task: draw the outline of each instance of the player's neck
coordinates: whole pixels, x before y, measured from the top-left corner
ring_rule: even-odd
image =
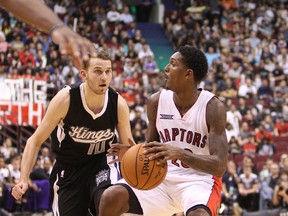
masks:
[[[104,105],[105,98],[105,94],[98,94],[94,92],[86,85],[85,87],[84,85],[84,95],[86,103],[90,110],[92,110],[95,114],[99,113],[102,109]]]
[[[181,94],[177,94],[175,93],[173,94],[173,98],[175,105],[180,113],[182,115],[183,115],[194,105],[198,98],[200,93],[201,92],[197,90],[189,93],[185,92]]]

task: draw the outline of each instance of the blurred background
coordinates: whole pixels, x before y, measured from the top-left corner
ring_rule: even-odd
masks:
[[[229,145],[229,160],[223,180],[222,203],[219,215],[278,215],[288,210],[288,89],[287,85],[288,73],[288,56],[287,52],[288,30],[288,0],[124,0],[44,0],[70,28],[94,42],[96,48],[108,50],[113,59],[113,77],[112,85],[127,101],[131,112],[130,116],[132,131],[135,141],[139,143],[145,141],[145,134],[147,126],[146,107],[146,99],[164,86],[163,72],[171,54],[180,46],[188,44],[203,50],[208,60],[209,70],[206,79],[198,86],[214,93],[224,102],[227,108],[227,122],[226,129]],[[58,49],[49,36],[20,21],[12,14],[0,9],[0,207],[3,215],[38,215],[51,214],[51,205],[48,198],[50,193],[44,190],[48,184],[40,185],[49,178],[54,158],[50,148],[53,136],[44,143],[31,176],[35,186],[27,196],[15,203],[10,195],[10,189],[20,177],[20,169],[21,155],[27,139],[39,124],[51,99],[65,85],[76,84],[82,81],[78,71],[71,58],[60,54]]]

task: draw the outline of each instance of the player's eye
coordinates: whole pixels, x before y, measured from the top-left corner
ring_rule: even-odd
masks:
[[[102,71],[100,70],[95,70],[94,72],[97,74],[102,74]]]

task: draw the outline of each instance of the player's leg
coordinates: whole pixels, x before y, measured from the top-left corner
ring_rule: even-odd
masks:
[[[73,216],[86,215],[88,212],[89,200],[89,196],[86,195],[90,192],[85,186],[85,182],[73,181],[74,177],[79,174],[61,169],[57,169],[57,166],[53,171],[51,175],[51,182],[53,189],[53,207],[52,205],[54,215],[69,216]]]
[[[122,184],[116,184],[106,189],[102,195],[100,202],[99,209],[99,216],[118,216],[122,214],[127,212],[132,213],[138,215],[142,215],[142,210],[139,202],[137,198],[132,190],[128,185]]]
[[[190,215],[197,216],[216,216],[221,202],[221,196],[220,194],[221,190],[221,186],[217,180],[214,182],[199,181],[201,180],[192,182],[187,181],[183,182],[171,181],[170,186],[169,194],[173,194],[173,202],[183,210],[186,216],[192,216]],[[171,186],[174,185],[174,187]]]
[[[197,205],[199,206],[195,206],[187,210],[189,211],[186,212],[186,216],[210,216],[212,215],[210,210],[207,206],[203,205]]]

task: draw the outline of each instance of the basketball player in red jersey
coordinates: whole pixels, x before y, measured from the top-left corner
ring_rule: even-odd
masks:
[[[146,148],[146,154],[155,153],[150,159],[160,159],[160,163],[168,162],[168,174],[162,183],[154,189],[146,191],[141,191],[130,187],[123,179],[117,184],[105,191],[100,202],[100,216],[117,216],[130,211],[132,195],[135,194],[141,205],[144,215],[151,216],[169,216],[181,211],[187,216],[206,216],[210,215],[216,216],[221,200],[221,178],[225,171],[228,157],[226,132],[225,134],[226,113],[224,104],[210,92],[197,88],[197,84],[206,77],[208,69],[207,59],[202,51],[190,46],[184,46],[171,56],[170,61],[165,69],[166,89],[156,93],[149,99],[147,112],[149,123]]]
[[[83,64],[82,60],[87,60],[89,56],[96,57],[96,50],[92,42],[85,38],[74,32],[60,20],[58,16],[42,1],[38,0],[16,0],[10,1],[4,0],[0,0],[0,7],[2,7],[24,21],[34,26],[40,30],[50,35],[55,43],[59,45],[60,52],[63,54],[68,54],[73,57],[75,66],[81,69]]]
[[[31,170],[35,163],[40,148],[42,144],[50,135],[56,126],[58,126],[57,134],[58,142],[53,143],[52,149],[56,156],[56,161],[50,177],[51,186],[53,186],[54,197],[53,204],[53,212],[55,216],[75,216],[88,215],[88,207],[93,213],[98,211],[98,206],[101,195],[105,189],[118,180],[119,173],[115,164],[109,164],[110,159],[106,155],[111,143],[115,142],[116,134],[117,129],[120,142],[128,145],[129,141],[132,137],[129,118],[129,109],[127,103],[119,94],[109,87],[112,79],[112,64],[110,55],[103,51],[98,51],[97,57],[84,61],[83,68],[80,72],[84,80],[83,84],[72,86],[68,86],[59,91],[50,103],[43,120],[33,135],[28,140],[23,155],[21,166],[21,174],[19,183],[14,186],[12,190],[12,194],[17,201],[28,189],[28,181]],[[117,156],[121,158],[126,148],[122,148],[123,151],[118,151]]]

